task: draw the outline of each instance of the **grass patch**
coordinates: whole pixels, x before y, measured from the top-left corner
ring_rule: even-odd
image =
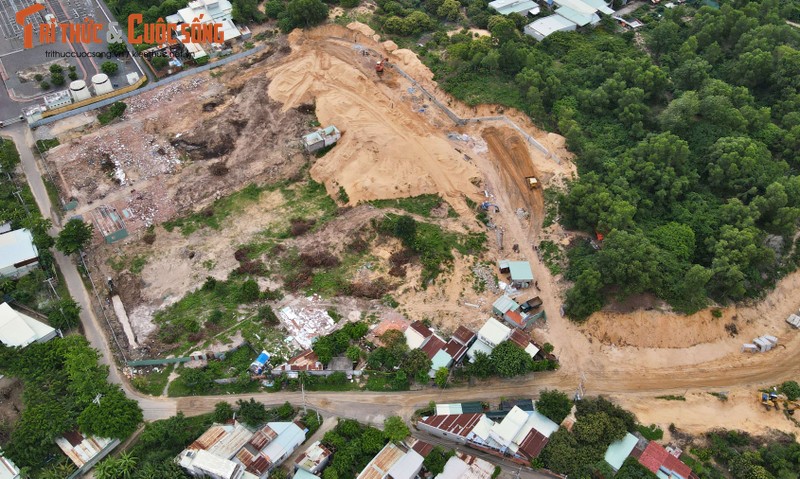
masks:
[[[686,400],[684,395],[664,395],[662,396],[656,396],[656,399],[675,401],[684,401]]]
[[[60,213],[62,209],[62,205],[59,192],[57,187],[46,177],[42,176],[43,183],[44,183],[47,194],[51,204],[55,211]]]
[[[228,394],[237,394],[255,392],[261,388],[259,382],[251,380],[248,371],[249,366],[256,355],[249,347],[242,347],[227,354],[225,359],[217,361],[213,360],[209,361],[207,366],[201,369],[189,369],[184,367],[180,369],[180,376],[170,383],[168,393],[170,397],[201,395]],[[218,384],[213,380],[235,378],[234,382],[223,384]]]
[[[248,205],[259,200],[262,192],[266,189],[253,184],[251,184],[240,190],[230,195],[217,200],[209,207],[199,212],[193,213],[187,216],[164,222],[163,226],[166,230],[171,232],[176,228],[180,228],[182,235],[187,236],[199,229],[206,227],[217,230],[221,228],[221,222],[232,214],[240,212]]]
[[[663,430],[658,427],[654,424],[649,425],[651,426],[645,426],[640,424],[636,426],[640,434],[645,438],[649,440],[661,440],[663,437]]]
[[[542,227],[546,228],[554,224],[558,215],[559,204],[561,199],[563,196],[563,192],[556,188],[550,187],[552,188],[545,189],[543,194],[544,198],[545,210]]]
[[[168,344],[174,344],[180,341],[188,341],[187,347],[201,340],[208,334],[223,330],[237,323],[242,317],[252,313],[255,309],[255,305],[240,312],[240,305],[246,305],[251,302],[243,300],[241,292],[244,280],[217,281],[212,279],[205,282],[202,287],[185,295],[182,299],[166,308],[155,313],[154,320],[160,327],[158,334],[159,339]]]
[[[405,198],[377,200],[370,201],[369,203],[378,208],[394,208],[403,210],[407,212],[429,218],[431,217],[431,211],[439,206],[443,203],[447,204],[448,208],[448,217],[454,218],[458,216],[450,205],[446,202],[437,194],[426,194],[417,196]]]
[[[36,143],[37,148],[40,152],[44,152],[57,146],[60,144],[59,140],[56,138],[51,138],[49,139],[45,139],[37,140]]]
[[[135,376],[131,381],[134,388],[143,393],[155,396],[161,396],[167,383],[169,375],[173,368],[173,365],[160,367],[160,372],[152,371],[147,374],[139,375]]]
[[[553,241],[545,240],[540,242],[539,247],[539,251],[542,256],[542,260],[553,275],[557,275],[563,272],[563,268],[562,264],[563,258],[563,254],[560,248]]]
[[[453,249],[464,255],[478,254],[484,250],[487,239],[485,233],[472,233],[465,235],[448,231],[435,224],[423,222],[415,222],[414,237],[410,244],[414,252],[418,254],[423,267],[421,280],[423,286],[434,280],[442,273],[451,266],[454,260]],[[377,225],[380,232],[400,237],[403,233],[397,230],[398,221],[402,216],[389,214]]]
[[[137,256],[131,260],[129,268],[130,272],[138,275],[143,269],[147,262],[147,258],[144,256]]]
[[[720,401],[725,402],[728,400],[728,395],[727,393],[719,392],[710,392],[707,394],[709,394],[719,399]]]

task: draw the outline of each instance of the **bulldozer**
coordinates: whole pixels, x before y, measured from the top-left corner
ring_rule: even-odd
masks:
[[[796,409],[800,409],[800,401],[789,401],[787,400],[784,405],[784,408],[786,412],[790,415],[794,415],[794,413]]]

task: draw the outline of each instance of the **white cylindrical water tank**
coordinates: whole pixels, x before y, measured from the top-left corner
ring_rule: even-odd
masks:
[[[76,102],[88,99],[92,96],[84,80],[75,80],[70,83],[69,87],[70,93],[74,101]]]
[[[92,76],[92,82],[94,89],[96,95],[99,95],[112,92],[113,88],[111,83],[107,75],[102,73]]]

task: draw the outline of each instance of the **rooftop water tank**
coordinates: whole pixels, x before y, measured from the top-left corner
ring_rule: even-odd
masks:
[[[88,88],[85,81],[81,80],[75,80],[70,83],[69,87],[70,93],[74,101],[76,102],[88,99],[91,97],[91,93]]]

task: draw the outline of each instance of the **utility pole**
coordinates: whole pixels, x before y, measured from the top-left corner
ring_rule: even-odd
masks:
[[[305,396],[304,387],[304,377],[301,376],[300,378],[303,407],[304,415],[307,414],[307,409]]]

